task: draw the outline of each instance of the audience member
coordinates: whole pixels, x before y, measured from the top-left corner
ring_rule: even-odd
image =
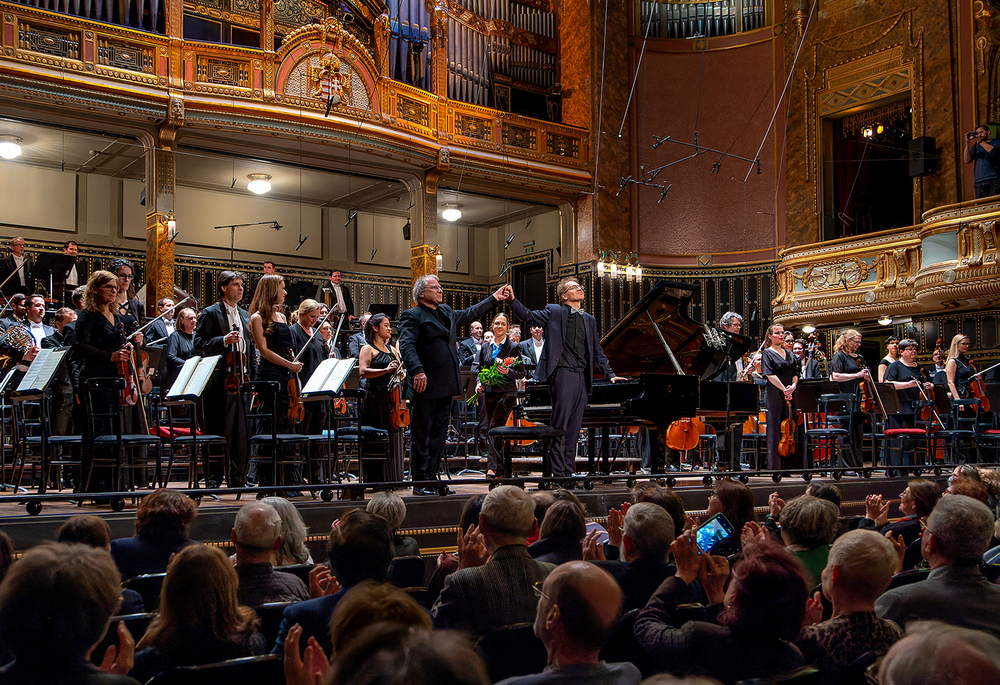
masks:
[[[875,601],[888,586],[898,564],[898,555],[892,543],[879,533],[869,530],[855,530],[840,536],[831,548],[826,566],[822,573],[822,594],[832,602],[833,610],[830,620],[804,626],[798,645],[808,661],[818,667],[823,674],[824,682],[837,683],[850,677],[850,682],[861,680],[864,669],[877,657],[884,654],[904,633],[893,621],[878,618],[875,613]],[[807,619],[815,620],[822,616],[822,605],[818,596],[809,604],[813,614]]]
[[[803,664],[802,653],[790,642],[798,636],[803,620],[808,592],[805,570],[796,558],[769,541],[745,545],[742,557],[736,565],[727,591],[722,590],[730,574],[726,558],[706,555],[699,550],[693,533],[687,532],[671,545],[678,572],[666,579],[637,618],[635,632],[638,642],[662,669],[676,675],[699,674],[714,677],[727,684],[752,678],[766,678],[794,670]],[[677,625],[677,608],[688,601],[691,584],[699,580],[708,596],[710,613],[717,613],[721,624],[695,621]]]
[[[676,570],[668,562],[670,547],[675,538],[673,518],[661,507],[648,502],[640,502],[627,508],[621,531],[621,560],[603,560],[600,546],[596,545],[595,536],[589,535],[585,547],[585,559],[596,559],[596,564],[610,573],[614,577],[623,593],[623,612],[645,606],[651,596],[666,578]]]
[[[534,561],[527,552],[526,541],[537,525],[534,516],[534,501],[523,489],[512,486],[500,486],[489,492],[483,503],[478,528],[471,529],[459,541],[459,570],[447,577],[441,593],[431,612],[436,627],[460,629],[479,636],[499,627],[533,620],[537,602],[532,588],[535,583],[544,579],[552,569],[552,565]]]
[[[181,492],[165,489],[160,489],[142,498],[137,510],[134,537],[112,540],[111,553],[124,580],[143,574],[165,573],[170,556],[187,546],[199,544],[188,538],[189,528],[197,513],[197,506],[190,498]]]
[[[432,606],[436,601],[444,585],[445,580],[448,576],[459,568],[459,561],[457,553],[442,552],[438,558],[436,567],[427,585],[427,605]],[[477,494],[468,498],[463,506],[457,537],[461,540],[468,531],[478,525],[479,517],[486,494]],[[536,493],[531,493],[533,498]]]
[[[992,584],[982,575],[979,565],[993,535],[994,517],[986,505],[962,494],[941,498],[931,513],[921,539],[921,554],[928,562],[931,570],[926,580],[887,591],[876,602],[876,611],[880,618],[892,620],[902,625],[914,620],[935,620],[988,632],[1000,637],[1000,588]]]
[[[807,571],[807,575],[811,588],[820,582],[821,572],[826,565],[830,546],[836,538],[839,531],[839,510],[830,501],[808,495],[804,495],[793,499],[780,511],[780,533],[787,550],[802,561]]]
[[[683,502],[679,496],[669,487],[658,485],[654,480],[637,483],[631,490],[631,494],[633,503],[647,502],[659,505],[670,515],[674,522],[674,528],[675,534],[680,534],[685,528],[686,514]]]
[[[280,656],[284,655],[284,643],[291,627],[297,624],[302,628],[300,635],[300,649],[304,649],[313,636],[325,652],[329,653],[331,648],[329,628],[331,616],[337,604],[350,589],[366,579],[384,583],[391,560],[391,537],[385,519],[356,508],[333,523],[328,540],[329,568],[320,564],[310,574],[310,591],[316,598],[289,606],[284,612],[274,652]]]
[[[14,559],[14,549],[12,539],[5,533],[0,530],[0,582],[5,577]]]
[[[229,659],[261,654],[266,650],[265,640],[257,631],[258,619],[253,609],[239,604],[237,599],[238,581],[236,571],[220,548],[197,545],[183,548],[171,561],[161,591],[159,611],[136,646],[135,663],[130,675],[143,682],[173,667],[213,663]]]
[[[420,554],[419,546],[414,538],[407,536],[400,536],[397,532],[406,517],[406,506],[401,498],[393,492],[385,491],[375,494],[368,502],[366,508],[368,512],[382,517],[387,522],[392,538],[392,557],[416,556]]]
[[[539,530],[539,539],[528,547],[528,552],[536,561],[553,563],[558,565],[569,561],[582,559],[582,542],[586,534],[586,523],[580,507],[567,500],[559,500],[548,508]]]
[[[275,508],[263,502],[252,502],[242,507],[237,514],[232,532],[232,538],[236,551],[235,568],[239,579],[238,598],[240,603],[252,607],[271,602],[289,602],[310,599],[309,590],[301,579],[293,574],[274,570],[270,560],[275,552],[280,548],[282,540],[281,535],[282,520]]]
[[[753,493],[747,485],[737,480],[725,479],[718,479],[713,487],[709,500],[706,517],[722,513],[733,526],[734,534],[727,538],[716,543],[711,550],[711,554],[729,556],[739,551],[741,545],[740,532],[748,522],[756,522]]]
[[[62,543],[76,543],[98,548],[110,553],[111,545],[111,531],[107,522],[99,516],[81,514],[72,516],[57,530],[57,542]],[[124,615],[144,613],[144,607],[142,597],[137,591],[126,588],[121,589],[121,604],[119,608],[119,614]]]
[[[942,494],[939,486],[935,482],[921,478],[916,478],[909,481],[906,488],[900,495],[899,511],[905,515],[900,520],[888,522],[889,503],[883,503],[881,495],[870,495],[866,497],[866,518],[859,524],[860,528],[876,529],[881,534],[890,533],[895,537],[901,535],[905,544],[910,545],[918,539],[923,526]]]
[[[987,487],[981,482],[969,479],[966,479],[950,484],[942,494],[943,496],[956,495],[963,495],[989,505],[989,493]]]
[[[545,645],[548,657],[548,664],[542,673],[501,680],[502,685],[596,684],[605,685],[637,685],[641,679],[640,671],[631,663],[607,663],[599,660],[599,652],[615,632],[622,611],[622,596],[613,578],[600,568],[582,561],[571,561],[556,568],[546,579],[540,590],[534,625],[534,633]]]
[[[307,529],[301,516],[296,507],[284,497],[264,497],[261,502],[271,505],[275,509],[281,518],[281,543],[271,556],[271,564],[276,567],[303,564],[314,564],[313,559],[305,543]]]
[[[882,685],[984,685],[988,683],[1000,683],[1000,641],[995,636],[979,631],[931,622],[913,624],[908,635],[894,645],[880,664],[879,678]]]
[[[121,651],[111,646],[104,658],[104,667],[112,672],[103,673],[89,663],[89,652],[102,640],[119,605],[120,577],[113,561],[106,551],[82,545],[46,543],[30,549],[13,565],[0,586],[0,643],[13,654],[15,660],[0,670],[0,682],[4,685],[80,685],[135,685],[135,681],[123,675],[131,667],[132,649],[131,635],[120,625]]]

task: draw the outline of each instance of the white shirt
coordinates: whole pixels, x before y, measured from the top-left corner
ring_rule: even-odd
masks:
[[[21,285],[24,286],[26,285],[25,269],[21,268],[25,262],[26,258],[24,255],[20,256],[12,255]]]
[[[534,348],[535,356],[536,360],[540,359],[544,345],[544,337],[540,342],[531,337],[532,344]]]
[[[223,305],[226,312],[229,325],[229,328],[224,335],[233,330],[234,324],[240,335],[237,344],[238,351],[246,353],[246,344],[243,332],[242,319],[239,312],[238,307],[232,307],[223,301]]]
[[[343,286],[339,284],[335,285],[331,283],[330,288],[336,299],[336,305],[334,305],[334,311],[337,313],[346,313],[346,306],[341,288]]]
[[[39,323],[28,321],[29,330],[35,341],[35,346],[40,348],[42,339],[46,337],[43,324],[39,322]]]
[[[75,263],[73,264],[66,277],[66,284],[76,286],[78,285],[78,275]]]
[[[164,320],[165,328],[167,332],[168,336],[174,333],[176,329],[175,328],[174,320]]]

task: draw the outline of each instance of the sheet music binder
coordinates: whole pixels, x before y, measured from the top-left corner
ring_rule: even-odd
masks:
[[[355,367],[357,361],[353,358],[346,359],[326,359],[320,364],[302,388],[301,394],[304,399],[311,396],[318,397],[332,397],[340,394],[347,379]]]
[[[31,363],[29,369],[25,374],[16,390],[18,394],[41,394],[47,389],[68,351],[64,349],[45,348],[39,351],[36,357]]]
[[[192,357],[186,360],[178,376],[166,395],[166,400],[190,400],[200,398],[209,379],[221,358],[221,354],[204,358],[197,356]]]

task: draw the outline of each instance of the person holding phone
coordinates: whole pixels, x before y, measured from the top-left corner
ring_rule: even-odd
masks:
[[[974,163],[974,179],[975,195],[977,199],[1000,194],[1000,152],[996,149],[1000,144],[1000,140],[991,137],[990,127],[981,123],[974,132],[966,134],[965,145],[963,151],[963,160],[965,164]]]

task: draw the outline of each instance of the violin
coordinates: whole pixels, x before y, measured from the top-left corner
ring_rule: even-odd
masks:
[[[783,458],[788,458],[794,455],[796,450],[794,431],[799,419],[797,410],[792,410],[790,400],[786,399],[785,401],[789,411],[789,417],[781,421],[780,428],[780,438],[778,448],[779,455]]]
[[[304,404],[301,398],[301,386],[298,372],[293,373],[287,384],[287,390],[289,398],[289,407],[287,413],[287,419],[293,424],[299,424],[305,419],[305,411]],[[294,356],[291,349],[289,355]]]
[[[141,394],[149,394],[152,389],[152,373],[149,367],[149,355],[144,351],[140,351],[137,360],[135,349],[132,352],[132,362],[136,372],[137,378],[137,385]]]
[[[390,425],[397,430],[401,430],[410,425],[410,413],[401,395],[402,379],[395,377],[390,383],[389,395],[390,401]]]
[[[122,405],[134,406],[138,401],[140,393],[135,381],[135,376],[133,372],[132,352],[131,345],[126,342],[125,332],[123,323],[118,323],[118,332],[122,339],[122,349],[126,349],[129,353],[129,358],[124,361],[120,361],[116,363],[118,375],[125,380],[125,387],[121,390],[120,401]]]
[[[246,354],[240,351],[238,342],[230,346],[230,350],[226,355],[226,363],[229,370],[225,379],[225,388],[227,392],[232,393],[238,392],[240,387],[249,381],[248,375],[246,369]],[[232,332],[239,332],[238,326],[234,323],[232,328]]]
[[[980,408],[982,412],[990,412],[990,402],[986,395],[985,384],[981,376],[974,376],[970,381],[969,387],[971,396],[979,400]],[[975,371],[975,367],[970,359],[969,366]]]

